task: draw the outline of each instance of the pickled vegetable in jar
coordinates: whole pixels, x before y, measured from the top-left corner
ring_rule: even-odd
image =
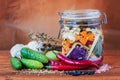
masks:
[[[101,26],[101,24],[105,24],[107,23],[106,14],[101,12],[98,10],[90,9],[86,9],[88,10],[68,10],[59,13],[60,17],[59,24],[60,22],[60,32],[59,37],[62,38],[62,53],[67,57],[74,60],[83,60],[85,59],[93,61],[98,59],[98,58],[102,57],[103,49],[103,45],[104,37],[103,32]]]

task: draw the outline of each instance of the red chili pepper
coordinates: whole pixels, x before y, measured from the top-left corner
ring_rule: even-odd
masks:
[[[56,54],[59,59],[67,64],[77,65],[82,66],[92,66],[98,68],[100,67],[95,63],[91,62],[93,61],[85,60],[71,60],[64,56],[65,55],[60,54]]]
[[[80,66],[68,65],[57,65],[53,66],[45,66],[47,69],[52,70],[78,70],[90,68],[88,66],[84,67],[86,66]]]
[[[64,63],[60,61],[50,60],[49,63],[50,66],[61,65],[65,64]]]
[[[76,66],[83,66],[81,67],[85,66],[85,67],[89,65],[79,65],[69,64],[62,61],[60,61],[50,60],[49,63],[50,66],[54,66],[63,65],[68,65],[73,66],[71,65]],[[89,67],[91,67],[90,65]]]
[[[51,66],[53,66],[57,65],[55,66],[60,65],[71,65],[73,64],[68,64],[62,61],[60,61],[50,60],[48,64]],[[76,64],[76,66],[77,66],[77,65]]]

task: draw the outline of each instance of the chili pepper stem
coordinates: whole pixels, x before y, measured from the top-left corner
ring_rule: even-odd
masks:
[[[46,69],[50,70],[51,68],[51,66],[45,66]]]

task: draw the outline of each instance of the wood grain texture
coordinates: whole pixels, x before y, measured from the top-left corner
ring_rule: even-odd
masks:
[[[101,74],[97,74],[89,76],[88,75],[82,76],[73,76],[65,75],[67,76],[63,75],[45,75],[29,74],[16,74],[17,71],[12,68],[9,61],[10,56],[9,51],[0,51],[0,80],[120,80],[120,60],[119,62],[120,58],[119,59],[120,55],[120,50],[117,51],[113,50],[106,50],[108,51],[104,51],[104,59],[103,63],[107,63],[113,67],[111,70]]]
[[[119,50],[120,49],[120,45],[118,44],[120,40],[120,31],[120,26],[119,28],[120,22],[120,15],[119,17],[120,12],[120,8],[118,7],[120,2],[120,0],[80,0],[40,0],[0,0],[0,45],[0,50],[7,50],[11,48],[14,44],[19,43],[26,43],[30,40],[27,38],[27,34],[30,32],[44,32],[57,37],[59,29],[59,25],[58,21],[59,19],[58,12],[59,12],[70,9],[98,9],[103,12],[107,13],[108,20],[108,24],[103,26],[103,30],[105,31],[105,49],[115,49]],[[5,43],[7,44],[4,44]]]

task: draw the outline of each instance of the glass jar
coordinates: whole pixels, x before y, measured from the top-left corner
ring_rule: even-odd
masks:
[[[102,57],[103,49],[103,43],[104,39],[103,32],[101,26],[101,24],[105,24],[107,23],[106,14],[101,12],[98,10],[91,9],[88,9],[84,10],[68,10],[59,13],[60,17],[59,24],[60,22],[60,32],[59,37],[63,38],[62,39],[62,53],[66,55],[66,57],[67,57],[74,60],[83,60],[85,59],[94,61],[95,60]]]

